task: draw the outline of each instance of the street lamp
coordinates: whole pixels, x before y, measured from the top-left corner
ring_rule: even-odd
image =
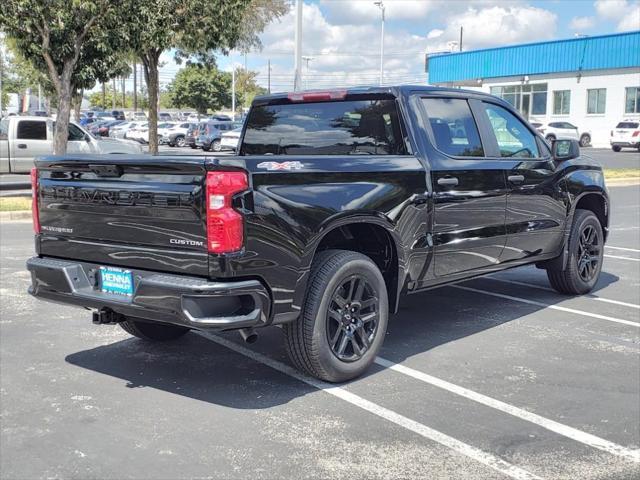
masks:
[[[374,3],[381,11],[381,29],[380,52],[380,85],[384,84],[383,83],[383,76],[384,54],[384,33],[385,11],[385,7],[383,1],[375,1]]]

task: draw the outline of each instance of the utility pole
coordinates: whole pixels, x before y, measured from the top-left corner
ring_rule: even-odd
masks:
[[[236,89],[235,82],[236,84],[235,76],[236,78],[235,71],[235,66],[232,58],[232,120],[235,121],[236,107]]]
[[[295,45],[294,68],[294,91],[297,91],[301,90],[301,67],[302,55],[301,57],[302,49],[302,20],[303,4],[302,0],[296,0],[296,14],[295,37]]]
[[[103,109],[106,108],[106,86],[105,82],[102,82],[102,107]]]
[[[459,45],[459,49],[460,53],[462,51],[463,39],[463,26],[460,27]]]
[[[126,107],[126,89],[125,78],[124,75],[121,79],[122,89],[122,106],[124,110]]]
[[[309,62],[314,58],[310,56],[302,56],[302,60],[305,61],[306,65],[306,69],[305,73],[304,82],[305,89],[308,89],[308,82],[309,66]]]
[[[133,69],[133,111],[136,112],[138,108],[137,101],[137,62],[134,62]]]
[[[38,84],[38,110],[41,111],[42,109],[42,91],[41,86],[42,85]]]
[[[271,94],[271,66],[270,59],[268,59],[268,94]],[[1,80],[0,82],[0,87],[1,85]]]
[[[382,85],[384,80],[384,35],[385,13],[385,7],[382,0],[378,1],[373,2],[381,11],[381,28],[380,51],[380,77],[379,84]]]

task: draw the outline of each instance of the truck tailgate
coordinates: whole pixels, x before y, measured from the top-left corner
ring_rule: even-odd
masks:
[[[204,157],[125,156],[88,156],[46,157],[37,161],[39,188],[38,200],[41,231],[37,241],[40,255],[91,261],[105,264],[206,276],[208,272],[208,261],[203,188],[206,176]]]

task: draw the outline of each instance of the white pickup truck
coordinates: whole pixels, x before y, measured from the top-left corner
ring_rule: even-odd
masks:
[[[51,118],[23,116],[13,116],[0,119],[0,173],[28,173],[33,166],[35,157],[53,154],[53,144],[54,122]],[[69,125],[69,133],[67,153],[72,154],[82,153],[91,154],[97,153],[106,154],[123,154],[142,153],[142,147],[135,142],[105,138],[97,138],[72,121]]]

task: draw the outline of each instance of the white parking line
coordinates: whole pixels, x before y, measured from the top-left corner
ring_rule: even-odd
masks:
[[[624,260],[638,262],[640,262],[640,259],[636,258],[626,257],[622,256],[618,256],[606,254],[602,255],[606,258],[610,258]]]
[[[517,407],[427,374],[380,357],[376,357],[375,363],[381,366],[445,390],[532,423],[551,431],[569,438],[586,445],[640,463],[640,450],[633,450],[593,435]]]
[[[451,287],[483,294],[497,297],[519,302],[556,310],[599,319],[636,327],[640,327],[640,323],[593,313],[584,311],[536,301],[489,291],[459,285],[448,285]]]
[[[510,280],[499,278],[493,275],[487,275],[478,278],[485,278],[497,281],[538,289],[558,294],[553,288],[525,282]],[[577,297],[572,298],[578,298],[582,297],[591,299],[607,303],[614,304],[622,306],[636,309],[640,309],[640,305],[605,298],[592,294],[588,294]]]
[[[633,252],[637,252],[640,253],[640,249],[636,249],[624,247],[619,247],[615,246],[605,245],[605,248],[613,249],[617,250]]]
[[[406,417],[352,393],[339,386],[334,385],[306,376],[289,366],[285,364],[216,335],[198,332],[202,336],[249,358],[334,396],[344,401],[419,435],[424,438],[438,443],[479,462],[514,479],[520,479],[524,480],[541,478],[521,468],[507,462],[497,457]]]

